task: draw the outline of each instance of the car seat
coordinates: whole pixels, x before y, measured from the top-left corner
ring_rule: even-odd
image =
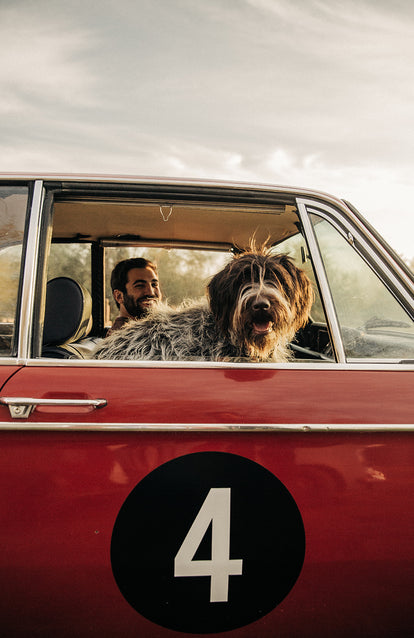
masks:
[[[88,336],[92,326],[92,300],[89,291],[83,286],[71,278],[61,276],[47,282],[45,315],[44,322],[42,356],[47,357],[67,359],[68,358],[86,358],[78,342]]]

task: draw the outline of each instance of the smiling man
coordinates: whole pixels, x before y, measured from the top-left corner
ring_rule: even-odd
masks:
[[[111,276],[111,285],[113,296],[119,310],[119,314],[114,321],[107,335],[121,328],[131,319],[139,319],[144,317],[150,308],[160,301],[162,297],[158,281],[157,268],[153,263],[146,259],[142,258],[132,258],[122,261],[117,264],[113,270]]]

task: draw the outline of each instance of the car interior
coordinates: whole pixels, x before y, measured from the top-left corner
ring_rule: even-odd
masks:
[[[189,298],[203,297],[208,280],[237,252],[247,248],[252,240],[257,244],[266,243],[275,251],[289,254],[298,266],[304,269],[314,283],[315,301],[309,326],[299,332],[292,349],[297,360],[333,361],[329,337],[311,263],[301,231],[294,198],[271,195],[264,201],[245,202],[246,196],[237,198],[233,193],[229,201],[215,201],[207,196],[195,199],[194,195],[162,197],[154,193],[146,193],[139,198],[135,196],[109,197],[86,194],[66,195],[61,193],[53,198],[44,234],[50,238],[49,251],[43,256],[47,282],[46,296],[40,294],[39,315],[44,317],[44,327],[37,336],[37,356],[57,358],[91,358],[98,341],[104,337],[116,313],[109,284],[110,272],[117,262],[128,257],[143,256],[157,263],[163,297],[174,306]],[[64,325],[57,329],[57,316],[65,315]]]

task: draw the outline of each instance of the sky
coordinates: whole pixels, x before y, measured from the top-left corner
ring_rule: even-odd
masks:
[[[405,259],[414,258],[414,1],[408,0],[88,0],[0,0],[0,171],[25,172],[92,173],[209,178],[305,187],[321,190],[351,201]]]

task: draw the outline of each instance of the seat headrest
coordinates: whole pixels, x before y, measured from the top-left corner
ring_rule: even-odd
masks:
[[[87,336],[92,326],[92,301],[90,293],[79,283],[67,277],[58,277],[50,280],[47,284],[43,340],[43,345],[61,345],[72,342]]]

